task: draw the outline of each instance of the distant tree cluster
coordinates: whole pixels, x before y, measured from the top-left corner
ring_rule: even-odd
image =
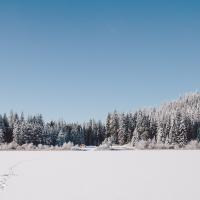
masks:
[[[96,146],[100,145],[105,139],[106,132],[105,127],[101,122],[95,122],[94,120],[90,120],[89,122],[82,125],[75,123],[68,124],[63,121],[56,122],[52,121],[49,123],[45,123],[43,120],[42,115],[35,116],[31,116],[25,119],[23,113],[20,116],[16,113],[11,112],[9,118],[5,113],[3,117],[0,114],[0,143],[9,143],[13,142],[13,141],[19,145],[32,144],[36,146],[41,145],[58,146],[62,146],[66,143],[71,142],[75,145],[80,145],[82,144]]]
[[[36,146],[40,145],[57,146],[62,146],[67,143],[71,142],[75,145],[85,144],[87,146],[98,146],[104,142],[108,141],[114,144],[120,145],[131,144],[132,146],[136,146],[143,141],[159,144],[184,146],[192,141],[200,142],[200,93],[191,93],[193,94],[185,95],[178,100],[173,102],[167,103],[157,108],[139,110],[133,113],[119,113],[116,111],[109,113],[105,124],[100,121],[91,120],[87,123],[82,124],[74,123],[67,123],[62,121],[45,123],[42,116],[43,115],[31,116],[25,119],[23,112],[21,115],[11,112],[8,117],[5,113],[2,117],[0,114],[0,144],[7,144],[14,142],[19,145],[30,144]]]
[[[156,143],[165,144],[184,146],[189,142],[193,140],[200,141],[200,93],[193,93],[182,97],[178,100],[173,102],[167,103],[163,105],[158,108],[154,108],[147,110],[140,110],[134,113],[117,113],[116,111],[112,114],[108,114],[106,125],[106,136],[112,139],[113,143],[121,145],[125,144],[130,143],[134,146],[137,143],[141,141],[152,141]]]

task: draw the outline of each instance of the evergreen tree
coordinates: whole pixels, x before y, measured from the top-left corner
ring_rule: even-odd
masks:
[[[119,116],[117,112],[118,111],[114,111],[114,112],[111,118],[110,133],[112,140],[114,144],[118,144],[119,143],[118,139],[119,129]]]
[[[150,120],[148,115],[143,111],[139,111],[137,115],[137,122],[135,130],[133,136],[132,143],[134,143],[140,140],[147,140],[151,138],[150,125]]]
[[[28,118],[30,119],[26,122],[21,122],[19,121],[15,123],[13,132],[14,134],[14,141],[16,141],[19,145],[31,143],[35,145],[42,144],[43,144],[44,137],[44,127],[34,119],[38,119],[35,117],[31,118]]]
[[[0,114],[0,144],[5,142],[4,139],[4,125],[2,116]]]
[[[65,133],[61,130],[60,131],[57,138],[57,143],[60,147],[61,146],[66,142],[66,137]]]
[[[93,145],[93,122],[91,119],[89,122],[84,125],[84,127],[83,131],[85,143],[87,146],[92,145]]]
[[[22,127],[22,123],[23,123],[25,122],[17,121],[14,123],[13,134],[13,139],[17,144],[21,145],[25,144],[25,141],[23,136]]]
[[[112,132],[111,131],[111,127],[112,117],[110,113],[109,112],[107,117],[106,124],[106,138],[112,137],[111,136]]]
[[[127,139],[127,143],[131,143],[133,136],[134,131],[136,127],[137,119],[137,112],[133,114],[130,113],[128,114],[129,118],[128,116],[129,120],[128,131]]]
[[[187,131],[185,123],[185,120],[182,118],[180,122],[180,124],[176,140],[177,144],[180,144],[178,145],[183,146],[187,144]]]
[[[0,129],[0,144],[4,143],[4,134],[2,129]]]
[[[9,121],[6,114],[5,113],[3,118],[4,130],[4,141],[7,143],[9,143],[13,141],[13,130],[11,126],[10,128]]]
[[[157,143],[165,143],[166,137],[165,133],[164,132],[164,126],[162,122],[160,121],[159,121],[157,129]]]
[[[72,142],[75,144],[82,145],[80,144],[85,144],[84,138],[84,134],[80,125],[74,124],[73,124],[71,132],[72,138]]]
[[[105,125],[104,127],[102,123],[100,120],[97,124],[97,141],[96,145],[99,146],[101,144],[103,144],[101,143],[105,140],[106,134],[105,136],[106,132]]]
[[[167,143],[171,144],[175,144],[176,142],[176,137],[177,129],[176,125],[175,120],[173,117],[171,120],[171,125],[168,139]]]
[[[48,122],[44,128],[44,132],[43,137],[44,135],[43,142],[43,143],[47,145],[51,145],[53,146],[57,145],[57,139],[59,132],[59,130],[55,122],[51,121],[49,124]]]
[[[129,127],[129,116],[127,115],[125,116],[124,112],[120,118],[120,124],[118,136],[118,141],[120,145],[123,145],[127,143],[128,134],[130,134],[129,131],[130,130]]]
[[[199,126],[197,133],[197,141],[200,142],[200,128]]]

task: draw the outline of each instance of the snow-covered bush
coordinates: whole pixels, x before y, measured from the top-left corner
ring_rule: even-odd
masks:
[[[184,145],[175,144],[163,143],[161,142],[157,143],[152,140],[145,141],[141,140],[137,142],[133,148],[133,149],[138,150],[185,150],[200,150],[200,143],[198,141],[194,140],[189,142],[188,144]]]
[[[74,144],[71,142],[67,142],[69,143],[64,143],[62,147],[60,148],[63,150],[71,150],[73,148]]]
[[[94,150],[98,151],[102,151],[111,150],[112,145],[112,141],[108,139],[109,140],[106,140],[99,146]]]
[[[144,150],[149,148],[149,141],[140,140],[140,142],[139,140],[136,144],[135,142],[135,147],[134,145],[135,149],[141,150]]]
[[[200,149],[200,143],[198,141],[194,140],[190,141],[184,148],[184,149],[189,150],[195,150]]]
[[[22,151],[60,151],[71,150],[75,150],[76,147],[79,147],[77,146],[74,147],[73,143],[69,142],[70,143],[66,143],[61,146],[51,146],[39,144],[38,146],[33,145],[32,143],[28,144],[19,145],[15,142],[11,142],[13,143],[6,144],[6,143],[4,144],[0,144],[0,150],[3,151],[13,150]]]

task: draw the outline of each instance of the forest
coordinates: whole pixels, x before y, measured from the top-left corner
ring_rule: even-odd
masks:
[[[45,122],[41,114],[34,116],[29,116],[25,118],[23,113],[19,114],[12,111],[8,114],[0,115],[0,144],[10,144],[14,143],[18,145],[32,144],[34,146],[42,145],[51,146],[62,146],[70,142],[75,145],[98,146],[107,142],[112,145],[129,145],[133,147],[142,141],[151,144],[165,145],[172,148],[174,146],[183,147],[193,141],[199,144],[200,138],[200,93],[196,92],[182,96],[178,100],[162,104],[162,105],[156,108],[144,109],[140,109],[134,112],[124,113],[120,113],[116,111],[107,114],[106,122],[91,120],[82,124],[76,123],[67,123],[64,121],[55,121]]]

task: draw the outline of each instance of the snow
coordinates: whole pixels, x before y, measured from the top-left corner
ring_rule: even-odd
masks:
[[[190,199],[195,200],[199,200],[200,158],[198,151],[100,151],[102,152],[94,151],[92,147],[90,151],[33,152],[0,152],[0,175],[4,175],[9,174],[11,167],[13,171],[6,181],[6,185],[4,189],[0,190],[0,200],[64,200],[68,199],[73,200],[134,200],[186,200]],[[0,185],[3,178],[3,176],[0,176]]]

